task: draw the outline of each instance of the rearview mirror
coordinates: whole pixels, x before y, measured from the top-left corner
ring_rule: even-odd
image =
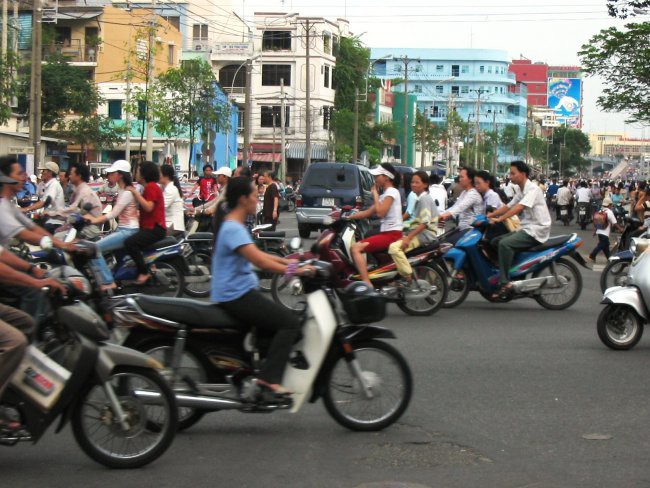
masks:
[[[289,246],[292,250],[296,251],[299,250],[302,244],[301,238],[299,237],[296,237],[292,238],[289,244]]]

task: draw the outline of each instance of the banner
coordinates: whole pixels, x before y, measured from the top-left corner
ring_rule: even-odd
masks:
[[[557,115],[556,120],[570,127],[577,128],[581,128],[581,108],[582,100],[581,79],[577,78],[548,78],[548,107],[552,109]]]

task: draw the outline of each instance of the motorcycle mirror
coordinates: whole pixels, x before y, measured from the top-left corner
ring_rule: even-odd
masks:
[[[296,251],[299,249],[300,249],[302,242],[300,237],[295,237],[293,238],[292,238],[289,245],[292,250]]]
[[[85,203],[82,208],[84,211],[89,212],[93,209],[93,205],[92,204],[88,202],[89,203]]]

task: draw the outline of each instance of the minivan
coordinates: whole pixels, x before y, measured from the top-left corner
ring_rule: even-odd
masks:
[[[373,203],[371,189],[374,184],[374,179],[367,168],[363,166],[349,163],[327,162],[313,163],[308,167],[296,197],[296,214],[299,236],[307,239],[312,231],[324,229],[325,217],[331,213],[333,207],[341,208],[348,205],[358,209],[370,207]]]

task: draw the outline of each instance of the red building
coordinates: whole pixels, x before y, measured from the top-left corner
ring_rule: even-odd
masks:
[[[528,92],[527,100],[528,107],[539,106],[547,107],[548,64],[543,63],[534,63],[530,60],[526,59],[521,59],[517,60],[513,60],[508,70],[516,75],[516,82],[526,84]]]

